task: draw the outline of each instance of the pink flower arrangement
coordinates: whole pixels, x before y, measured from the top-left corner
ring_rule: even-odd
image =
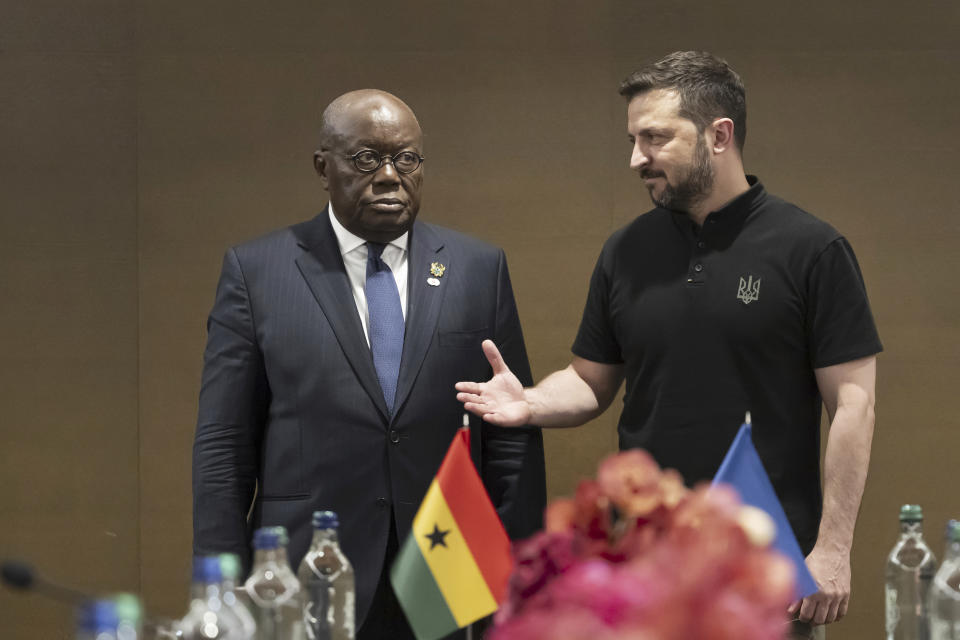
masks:
[[[609,456],[600,464],[596,480],[582,480],[573,498],[553,501],[546,510],[544,531],[514,546],[515,567],[510,580],[508,598],[496,615],[490,640],[780,640],[786,632],[786,609],[793,596],[794,569],[788,560],[769,548],[773,523],[749,507],[743,507],[733,489],[703,486],[686,490],[677,471],[661,471],[650,455],[640,449]]]

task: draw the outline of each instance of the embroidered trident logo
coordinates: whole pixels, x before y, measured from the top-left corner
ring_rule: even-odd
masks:
[[[761,281],[760,277],[754,282],[753,277],[750,275],[748,281],[741,277],[739,281],[739,286],[737,295],[737,299],[741,300],[746,305],[758,300]]]

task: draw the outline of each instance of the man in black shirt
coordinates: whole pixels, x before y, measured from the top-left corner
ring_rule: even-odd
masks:
[[[845,615],[850,591],[850,547],[867,471],[874,421],[875,356],[881,349],[859,268],[849,243],[833,228],[796,207],[767,193],[756,177],[744,174],[742,155],[745,133],[745,93],[738,75],[723,61],[703,52],[677,52],[629,76],[619,90],[628,100],[627,125],[633,150],[630,164],[643,180],[656,208],[614,233],[606,243],[595,267],[571,365],[525,390],[509,371],[491,342],[483,343],[495,375],[488,383],[458,383],[458,397],[467,408],[495,425],[577,426],[606,410],[625,378],[626,392],[618,428],[621,448],[643,447],[664,467],[679,469],[689,485],[714,476],[747,410],[754,414],[753,438],[821,591],[791,606],[797,637]],[[826,450],[823,493],[820,486],[820,405],[826,405],[831,424]]]

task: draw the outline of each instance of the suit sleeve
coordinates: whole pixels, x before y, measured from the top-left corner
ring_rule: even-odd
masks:
[[[197,555],[232,551],[245,559],[249,558],[249,537],[247,515],[254,497],[258,464],[258,448],[267,410],[269,394],[262,356],[255,337],[255,327],[248,292],[239,260],[232,248],[225,256],[214,305],[209,318],[197,423],[193,452],[193,505],[194,551]]]
[[[528,537],[541,528],[546,499],[545,468],[542,435],[539,428],[501,428],[482,422],[483,462],[482,477],[510,537],[516,539]],[[493,338],[508,366],[525,386],[532,385],[532,377],[523,338],[519,317],[510,281],[505,255],[501,249],[498,262],[496,324]]]

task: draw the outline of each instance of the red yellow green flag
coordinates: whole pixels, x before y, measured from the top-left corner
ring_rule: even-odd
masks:
[[[509,539],[477,473],[469,454],[469,431],[461,428],[455,437],[414,519],[411,532],[401,547],[391,569],[391,582],[397,597],[418,640],[435,640],[494,612],[506,595],[507,583],[512,567]]]

